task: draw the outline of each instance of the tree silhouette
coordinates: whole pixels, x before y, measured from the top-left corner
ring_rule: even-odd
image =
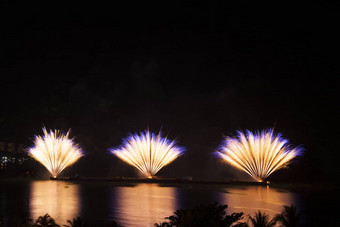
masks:
[[[71,225],[70,226],[68,225],[64,225],[64,227],[84,227],[88,226],[84,223],[83,222],[81,218],[79,217],[75,217],[77,218],[73,218],[72,220],[67,220],[67,223]]]
[[[262,211],[257,211],[259,212],[256,212],[254,217],[253,217],[249,215],[248,214],[248,218],[253,226],[254,227],[274,227],[276,223],[275,218],[269,221],[269,216],[264,213],[260,212]]]
[[[35,222],[35,225],[33,226],[42,227],[59,227],[59,225],[55,223],[54,219],[46,213],[44,216],[40,216]]]
[[[153,225],[156,227],[170,227],[174,226],[181,227],[199,227],[204,226],[219,227],[228,227],[242,219],[243,213],[233,213],[230,215],[226,215],[225,209],[229,206],[227,205],[222,205],[216,202],[216,203],[208,205],[202,205],[197,207],[193,209],[189,209],[183,210],[184,209],[176,210],[172,216],[165,218],[170,221]]]
[[[275,220],[279,223],[280,223],[280,226],[285,227],[299,227],[301,226],[300,221],[300,214],[301,213],[297,212],[297,208],[293,205],[289,206],[284,206],[284,210],[279,214],[275,216]]]

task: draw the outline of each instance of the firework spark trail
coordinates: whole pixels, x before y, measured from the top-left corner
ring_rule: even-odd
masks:
[[[65,168],[71,165],[77,161],[83,155],[81,150],[78,145],[74,143],[72,139],[69,139],[69,131],[64,135],[57,130],[53,131],[47,132],[46,128],[43,129],[44,136],[36,136],[34,142],[35,146],[34,146],[27,151],[31,156],[45,166],[52,175],[53,177],[57,177]]]
[[[127,163],[137,168],[144,175],[149,178],[152,178],[159,170],[173,161],[184,152],[184,148],[176,146],[175,141],[171,141],[166,138],[163,138],[161,132],[157,135],[153,134],[148,131],[143,132],[136,134],[131,135],[123,140],[123,145],[119,148],[109,149],[112,153]]]
[[[288,140],[282,138],[281,134],[276,134],[275,136],[273,129],[270,129],[261,131],[262,132],[253,133],[248,130],[246,134],[239,131],[237,138],[226,137],[223,142],[221,147],[217,150],[217,155],[221,158],[235,167],[244,171],[254,178],[257,181],[264,181],[270,174],[279,169],[287,166],[287,165],[294,157],[299,156],[302,152],[302,148],[298,147],[293,148],[292,146],[288,144]]]

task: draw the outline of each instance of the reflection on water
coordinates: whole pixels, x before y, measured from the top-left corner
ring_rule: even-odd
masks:
[[[253,215],[255,211],[261,210],[272,216],[280,213],[284,205],[295,204],[292,192],[284,191],[262,186],[228,187],[216,188],[207,186],[165,187],[155,184],[138,184],[133,187],[129,187],[113,185],[100,185],[99,187],[87,185],[81,185],[87,193],[79,193],[79,185],[58,181],[35,181],[31,183],[29,207],[31,218],[35,219],[48,212],[59,224],[65,223],[69,219],[86,214],[86,218],[94,219],[97,221],[115,219],[120,223],[129,226],[153,226],[154,223],[164,221],[164,218],[173,214],[176,209],[182,209],[191,208],[197,205],[212,203],[217,201],[223,204],[228,204],[227,213],[238,212],[242,212]],[[81,197],[82,203],[85,207],[80,207],[80,194],[85,195]],[[106,192],[108,186],[110,194]]]
[[[173,215],[174,210],[191,208],[203,204],[209,204],[216,201],[228,205],[227,213],[242,212],[253,215],[255,211],[261,210],[272,216],[282,211],[283,205],[295,204],[300,210],[304,210],[305,199],[301,194],[269,188],[262,186],[246,186],[194,185],[170,185],[146,184],[124,185],[107,182],[81,182],[77,184],[67,182],[47,180],[49,181],[0,182],[0,217],[5,222],[5,226],[15,226],[21,212],[27,212],[34,220],[48,212],[60,225],[66,224],[66,220],[79,216],[91,226],[104,223],[113,219],[126,226],[152,226],[166,220],[163,218]]]
[[[170,216],[176,209],[176,188],[172,187],[161,187],[156,184],[140,184],[135,187],[118,187],[116,193],[117,193],[116,202],[119,208],[116,215],[119,222],[127,226],[153,226],[154,223],[164,221],[164,217]]]
[[[30,217],[34,220],[43,215],[47,213],[59,224],[65,224],[67,220],[79,216],[79,208],[80,204],[79,195],[79,185],[58,181],[32,181],[30,189],[30,194],[29,205]]]
[[[284,205],[288,205],[295,204],[292,193],[287,191],[281,191],[269,187],[259,186],[248,186],[250,187],[236,188],[225,188],[225,193],[222,192],[220,202],[228,205],[228,213],[237,212],[243,212],[247,214],[253,215],[256,211],[260,210],[268,214],[272,217],[282,211]]]

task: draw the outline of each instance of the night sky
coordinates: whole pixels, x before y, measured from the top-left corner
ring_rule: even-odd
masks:
[[[29,147],[35,134],[42,134],[41,128],[71,130],[71,134],[84,150],[86,157],[64,172],[71,174],[78,173],[85,176],[135,176],[137,171],[108,153],[108,148],[118,146],[129,133],[149,129],[155,132],[162,131],[187,149],[186,154],[160,171],[159,175],[173,177],[192,176],[197,179],[219,179],[246,178],[245,174],[226,165],[212,155],[224,136],[234,136],[236,130],[259,130],[273,127],[293,144],[305,147],[304,156],[295,160],[288,169],[281,170],[272,175],[269,179],[289,181],[307,181],[339,180],[339,154],[337,130],[339,102],[338,98],[339,54],[336,49],[339,15],[337,6],[323,4],[294,5],[283,2],[279,5],[220,5],[206,1],[184,1],[180,3],[169,2],[161,4],[156,2],[108,6],[96,5],[49,3],[22,4],[2,3],[0,15],[0,95],[1,99],[0,118],[0,140],[22,143]]]

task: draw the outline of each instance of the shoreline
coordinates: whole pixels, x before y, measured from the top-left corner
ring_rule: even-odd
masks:
[[[271,184],[267,181],[263,182],[243,181],[216,181],[194,180],[190,180],[174,178],[154,178],[150,179],[146,178],[127,178],[121,177],[109,178],[87,177],[58,177],[56,178],[50,177],[51,180],[62,181],[83,181],[92,182],[90,181],[99,182],[106,182],[129,183],[162,183],[169,184],[167,183],[182,184],[194,184],[227,185],[260,185],[267,186]]]

